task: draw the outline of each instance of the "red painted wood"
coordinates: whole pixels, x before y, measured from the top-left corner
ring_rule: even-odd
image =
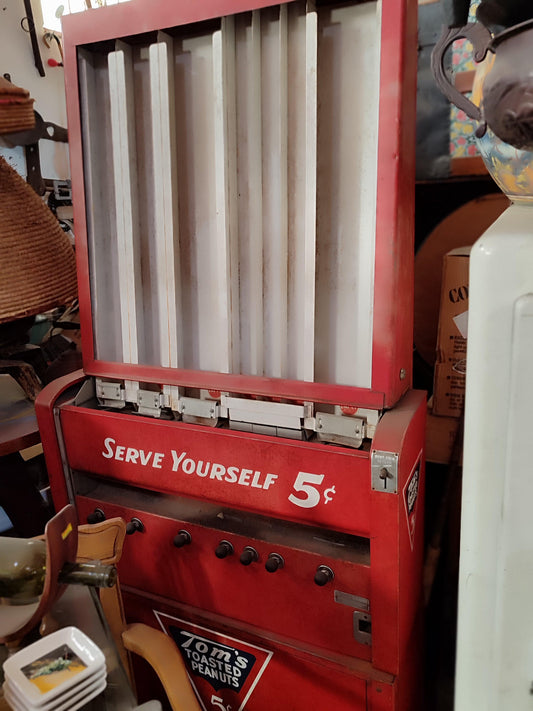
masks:
[[[393,685],[383,684],[382,682],[370,681],[367,688],[367,711],[386,711],[397,708],[397,685]],[[404,711],[408,711],[407,707]]]
[[[205,634],[214,637],[219,632],[233,636],[237,648],[239,639],[254,644],[272,653],[272,657],[245,707],[254,711],[271,711],[275,709],[329,709],[336,711],[366,711],[368,679],[377,676],[372,668],[346,658],[334,659],[320,656],[316,650],[295,644],[286,638],[273,637],[266,639],[259,630],[211,615],[205,616],[200,612],[160,599],[148,596],[140,597],[127,590],[123,593],[128,621],[140,620],[155,627],[159,625],[153,611],[163,612],[181,619],[190,619],[207,630]],[[393,678],[382,675],[378,682],[382,686],[392,686],[396,683]],[[374,711],[393,711],[394,705],[382,706]],[[390,701],[393,697],[393,692],[385,695]],[[208,697],[206,707],[213,708]],[[196,678],[192,675],[193,684]]]
[[[77,47],[88,43],[143,33],[270,5],[270,0],[208,0],[202,4],[153,0],[147,12],[144,0],[132,0],[125,9],[118,5],[66,17],[64,26],[65,56],[65,78],[68,98],[67,104],[74,213],[76,225],[78,271],[84,367],[87,374],[222,390],[379,408],[393,406],[410,385],[412,359],[414,166],[416,71],[416,5],[414,0],[383,0],[379,137],[372,372],[371,390],[336,385],[175,370],[95,360],[90,288],[80,111],[78,99],[79,91],[76,60]]]
[[[384,0],[382,10],[380,117],[378,145],[378,163],[373,347],[372,372],[372,390],[385,393],[385,407],[391,407],[412,383],[412,357],[414,282],[414,205],[417,51],[417,1]],[[403,368],[406,376],[401,380],[400,373]]]
[[[70,503],[65,478],[62,459],[54,415],[54,409],[64,394],[72,387],[81,384],[84,378],[83,371],[77,371],[59,378],[48,385],[38,394],[35,404],[35,411],[44,452],[46,465],[54,504],[57,512]]]
[[[373,449],[399,453],[399,491],[393,494],[372,491],[369,453],[341,448],[271,438],[83,408],[66,404],[58,406],[69,466],[104,477],[110,485],[115,481],[154,491],[169,491],[232,506],[237,511],[250,510],[360,535],[365,532],[370,540],[370,566],[351,563],[340,548],[338,557],[323,558],[288,539],[277,546],[260,537],[229,533],[192,521],[178,521],[141,508],[131,509],[101,497],[77,496],[81,521],[98,505],[109,516],[139,517],[145,524],[145,531],[127,538],[121,572],[125,583],[142,595],[159,595],[195,609],[204,616],[221,619],[232,628],[254,627],[262,641],[284,636],[297,647],[321,650],[328,660],[332,655],[353,670],[370,663],[373,674],[388,673],[399,678],[394,690],[372,691],[376,711],[414,711],[419,708],[421,629],[420,625],[423,536],[423,484],[419,488],[416,510],[417,522],[411,539],[405,491],[422,453],[424,437],[425,394],[411,391],[378,423]],[[232,456],[241,469],[249,456],[252,471],[256,464],[262,472],[276,468],[284,484],[294,484],[294,474],[303,467],[333,477],[339,498],[301,512],[288,501],[286,488],[281,496],[270,497],[269,491],[238,486],[239,496],[223,497],[217,479],[202,489],[203,478],[191,473],[202,485],[185,489],[163,471],[164,457],[158,461],[162,469],[102,457],[104,439],[111,436],[124,446],[147,447],[143,456],[157,451],[166,456],[169,445],[179,450],[182,443],[198,458],[203,448],[223,463],[225,456]],[[211,554],[220,538],[231,539],[237,551],[252,543],[263,558],[276,549],[286,560],[286,568],[272,575],[260,568],[244,569],[236,558],[219,560]],[[372,647],[360,646],[353,638],[353,609],[334,602],[333,589],[368,598],[372,625]],[[334,568],[336,576],[333,586],[318,589],[310,578],[319,562]],[[192,530],[195,547],[177,550],[169,542],[181,527]],[[42,437],[46,453],[57,457],[57,439],[54,431],[52,439]],[[49,393],[41,405],[52,410],[57,404]],[[299,658],[295,650],[286,665],[293,668]],[[51,487],[65,488],[56,474]],[[338,707],[342,708],[343,691],[339,688]],[[126,448],[119,455],[126,458]]]
[[[368,476],[368,452],[314,443],[306,443],[252,434],[138,417],[114,412],[95,411],[74,407],[64,407],[61,414],[62,432],[70,466],[74,469],[88,472],[148,489],[218,502],[241,509],[364,536],[370,531]],[[294,487],[300,472],[311,473],[312,500],[308,500],[304,489],[298,492]],[[303,506],[293,503],[289,496],[313,505]],[[323,477],[319,483],[313,483],[316,476]],[[181,464],[176,463],[183,454]],[[309,477],[301,475],[305,482]]]
[[[289,546],[254,537],[228,533],[185,521],[181,521],[80,496],[76,502],[81,522],[98,506],[108,518],[119,516],[128,521],[134,516],[142,520],[145,531],[127,536],[119,569],[121,581],[132,588],[157,595],[244,623],[252,624],[272,634],[281,634],[321,649],[369,660],[372,649],[359,643],[353,637],[352,608],[334,602],[334,589],[369,599],[370,588],[368,567]],[[318,565],[328,565],[335,573],[335,580],[321,588],[313,582]],[[284,558],[284,567],[273,574],[266,571],[264,562],[273,550]],[[259,560],[245,567],[238,559],[245,546],[253,546],[259,554]],[[234,546],[234,554],[219,560],[214,551],[222,539],[229,541]],[[173,538],[183,528],[191,534],[191,543],[178,549],[173,544]],[[301,614],[302,600],[313,610],[314,624],[310,626],[307,616]]]
[[[326,402],[375,409],[382,409],[386,401],[383,393],[351,386],[321,383],[314,383],[274,378],[193,370],[163,368],[95,360],[88,362],[84,361],[84,370],[89,375],[120,380],[135,380],[144,382],[159,383],[227,392],[289,398],[298,401]]]
[[[378,667],[397,674],[405,658],[419,652],[410,647],[422,604],[421,576],[423,560],[424,484],[424,462],[423,453],[426,409],[424,393],[410,391],[393,410],[386,413],[380,422],[373,443],[373,450],[399,453],[398,494],[387,494],[375,491],[371,495],[371,518],[373,522],[375,535],[371,537],[371,572],[372,582],[374,663]],[[406,486],[419,463],[421,467],[418,494],[416,505],[416,521],[412,548],[409,533],[409,521],[406,506]]]
[[[175,497],[191,497],[242,512],[252,512],[270,516],[274,528],[282,518],[298,524],[303,531],[310,525],[370,538],[370,566],[350,563],[342,554],[328,561],[337,573],[332,587],[319,588],[308,578],[318,562],[317,554],[287,541],[279,547],[288,565],[271,576],[262,568],[243,568],[235,558],[219,560],[210,555],[221,531],[196,521],[182,522],[138,508],[134,510],[89,494],[76,500],[83,517],[98,505],[109,515],[139,516],[146,524],[146,532],[128,537],[121,569],[128,617],[154,624],[154,607],[275,652],[247,707],[254,710],[327,708],[337,711],[416,711],[420,710],[421,572],[423,548],[423,457],[425,397],[411,392],[399,400],[411,383],[415,94],[416,70],[416,0],[382,0],[382,27],[372,377],[370,390],[336,385],[130,365],[96,360],[94,352],[76,52],[79,46],[267,6],[272,0],[206,0],[202,3],[153,0],[134,0],[130,3],[67,17],[64,24],[66,85],[76,233],[84,366],[87,375],[339,404],[380,409],[396,405],[379,423],[371,448],[399,454],[399,487],[397,495],[371,491],[370,452],[208,428],[60,404],[72,381],[46,388],[38,400],[38,416],[56,507],[67,501],[67,488],[53,413],[58,408],[69,467],[104,478],[106,484],[168,494]],[[171,450],[187,451],[188,459],[251,471],[242,484],[175,471],[168,465]],[[372,624],[372,647],[357,644],[352,636],[353,610],[333,601],[334,588],[369,597]],[[322,476],[317,505],[307,509],[295,506],[289,498],[299,471]],[[106,436],[120,445],[162,454],[157,467],[103,457]],[[414,534],[407,506],[407,487],[420,458],[421,465]],[[180,525],[193,529],[195,546],[177,550],[168,541]],[[250,486],[255,471],[278,475],[269,489]],[[252,539],[262,557],[272,551],[265,537]],[[238,548],[244,545],[246,536],[229,534]],[[334,486],[336,495],[326,504],[323,491]],[[207,697],[206,708],[215,708]]]

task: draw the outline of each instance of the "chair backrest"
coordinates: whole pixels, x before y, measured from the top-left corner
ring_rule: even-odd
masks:
[[[125,521],[121,518],[117,517],[94,524],[86,524],[78,526],[78,539],[77,562],[84,562],[98,560],[107,565],[117,565],[121,557],[126,531]],[[132,684],[133,684],[133,676],[131,660],[122,640],[122,634],[126,626],[119,579],[114,586],[110,588],[101,588],[99,592],[101,604],[108,624],[122,662]]]
[[[125,668],[134,686],[134,681],[131,662],[128,652],[136,653],[144,658],[155,670],[164,688],[173,711],[202,711],[189,680],[183,659],[178,649],[170,637],[161,631],[139,623],[126,625],[119,579],[113,588],[100,588],[100,601],[113,637]],[[78,561],[100,560],[102,563],[115,565],[119,562],[126,533],[126,522],[121,518],[112,518],[96,524],[78,526]]]

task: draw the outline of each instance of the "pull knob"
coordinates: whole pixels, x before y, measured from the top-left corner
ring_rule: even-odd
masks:
[[[240,564],[247,566],[253,562],[257,562],[259,558],[259,554],[254,548],[250,546],[246,546],[243,550],[240,557]]]
[[[141,520],[135,517],[127,523],[126,528],[126,534],[131,535],[137,532],[144,532],[144,526]]]
[[[265,567],[268,572],[273,573],[280,569],[284,567],[284,560],[280,554],[274,553],[270,553],[265,563]]]
[[[332,569],[325,565],[319,565],[317,569],[315,574],[314,579],[315,584],[319,586],[323,586],[332,581],[334,577],[334,573]]]
[[[185,530],[180,530],[173,540],[173,544],[175,547],[180,548],[191,543],[191,536],[189,532]]]
[[[234,550],[233,546],[228,540],[224,540],[220,542],[215,550],[215,554],[217,558],[222,559],[233,554]]]
[[[88,514],[86,520],[88,524],[94,524],[99,523],[105,520],[106,518],[104,511],[100,508],[96,508],[92,513]]]

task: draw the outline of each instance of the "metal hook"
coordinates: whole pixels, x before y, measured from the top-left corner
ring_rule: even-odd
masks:
[[[47,48],[51,48],[50,42],[54,40],[57,44],[61,58],[62,62],[64,58],[63,55],[63,51],[61,41],[58,35],[50,31],[46,31],[43,36],[43,41]]]
[[[27,33],[30,33],[35,30],[35,26],[32,18],[26,16],[21,19],[20,24],[21,28]],[[25,20],[27,23],[27,29],[24,25]]]

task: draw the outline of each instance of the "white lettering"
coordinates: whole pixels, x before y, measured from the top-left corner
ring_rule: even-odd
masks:
[[[153,462],[152,466],[155,468],[161,469],[162,468],[161,463],[164,458],[164,453],[155,453],[153,458]]]
[[[194,472],[195,468],[195,461],[189,458],[185,460],[184,460],[182,464],[182,468],[185,473],[187,474],[191,474]]]
[[[139,452],[140,456],[140,460],[142,465],[145,466],[148,464],[152,455],[152,453],[150,450],[149,452],[145,454],[144,450],[141,449]]]
[[[213,479],[215,478],[222,482],[223,475],[225,474],[226,470],[225,466],[222,465],[217,463],[213,463],[210,478]]]
[[[231,466],[233,467],[228,467],[226,476],[225,477],[225,481],[229,482],[230,483],[234,483],[238,481],[238,473],[239,471],[238,467],[235,467]]]
[[[254,488],[263,488],[262,484],[259,483],[260,475],[261,477],[261,472],[255,470],[254,474],[253,479],[251,483],[251,487]]]
[[[171,450],[171,453],[173,462],[172,471],[178,471],[180,463],[183,460],[187,453],[186,452],[182,452],[179,456],[178,458],[177,453],[175,450]]]
[[[252,470],[246,469],[242,469],[239,477],[238,484],[240,485],[249,486],[249,481],[251,473],[252,475]]]
[[[275,483],[278,478],[278,475],[267,473],[265,477],[265,481],[263,487],[263,489],[267,490]]]
[[[195,473],[199,477],[212,479],[222,482],[235,483],[257,489],[269,490],[276,482],[279,476],[271,473],[264,474],[259,470],[255,470],[233,466],[226,467],[224,464],[202,460],[197,460],[187,456],[187,451],[178,452],[174,449],[170,450],[172,462],[172,471],[176,472],[181,470],[188,475]],[[104,458],[127,462],[134,465],[149,466],[158,469],[162,469],[166,455],[164,452],[157,452],[117,445],[115,439],[109,437],[104,439],[104,447],[101,453]]]
[[[104,450],[101,455],[105,458],[112,458],[113,456],[113,450],[112,446],[115,442],[116,441],[112,438],[106,438],[104,441],[105,452]]]
[[[137,460],[139,456],[139,451],[133,448],[127,448],[126,453],[125,460],[126,462],[137,463]]]
[[[202,471],[202,465],[205,463],[201,460],[197,461],[196,472],[200,477],[205,477],[209,474],[210,463],[206,463],[205,469],[206,470]]]

